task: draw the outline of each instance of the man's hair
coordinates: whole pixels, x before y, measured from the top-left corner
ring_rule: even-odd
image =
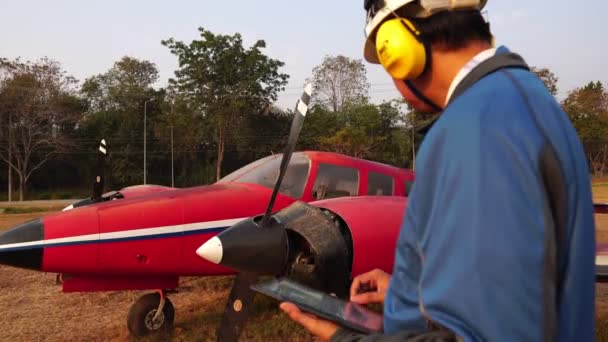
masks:
[[[456,10],[454,11],[445,11],[437,13],[427,18],[415,18],[411,20],[421,32],[422,39],[429,44],[433,45],[437,44],[448,49],[453,50],[463,48],[473,41],[479,41],[488,43],[492,43],[492,36],[489,25],[478,10]]]

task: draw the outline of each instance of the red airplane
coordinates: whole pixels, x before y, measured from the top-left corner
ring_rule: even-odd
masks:
[[[215,236],[197,249],[197,254],[210,262],[239,271],[217,333],[219,341],[236,341],[248,316],[246,308],[252,301],[253,293],[250,287],[260,275],[271,275],[277,277],[286,277],[325,292],[347,299],[352,279],[362,273],[378,268],[388,273],[392,272],[396,243],[408,202],[408,198],[392,197],[351,197],[319,201],[308,203],[298,202],[273,214],[269,226],[264,228],[260,216],[244,220]],[[596,282],[608,282],[608,245],[598,245],[596,260]],[[595,203],[594,213],[608,213],[608,204]]]
[[[177,289],[179,276],[203,276],[238,273],[228,300],[218,335],[219,340],[231,341],[238,338],[252,295],[249,287],[260,274],[287,276],[340,296],[345,296],[351,278],[376,267],[390,272],[393,266],[395,244],[407,203],[406,195],[414,177],[413,172],[375,163],[333,154],[309,152],[291,154],[297,135],[305,110],[299,121],[296,113],[287,149],[282,158],[272,156],[250,164],[210,186],[165,191],[112,201],[100,201],[20,225],[0,236],[0,263],[61,274],[64,291],[105,291],[147,289],[158,289],[157,293],[142,296],[130,309],[127,325],[133,334],[139,335],[162,328],[169,329],[173,321],[174,309],[166,294],[167,290]],[[195,254],[211,259],[205,261]]]
[[[126,196],[107,197],[101,201],[84,202],[74,208],[22,224],[0,235],[0,264],[9,265],[58,274],[64,292],[138,290],[150,289],[159,291],[141,297],[131,308],[128,318],[128,326],[133,335],[141,335],[163,327],[169,329],[172,325],[174,309],[166,294],[168,290],[177,289],[180,276],[206,276],[235,274],[231,269],[205,261],[196,255],[196,249],[216,234],[244,219],[265,211],[276,179],[282,155],[278,154],[254,162],[228,175],[215,184],[183,189],[148,187],[148,193],[123,191]],[[304,202],[346,196],[398,196],[384,198],[379,202],[389,213],[383,219],[389,222],[393,219],[390,213],[404,209],[404,197],[414,179],[413,171],[333,153],[307,151],[294,153],[289,163],[272,211],[283,209],[297,200]],[[385,235],[375,235],[366,243],[355,241],[356,270],[365,270],[372,262],[376,266],[379,259],[359,257],[374,249],[386,252],[386,264],[389,268],[390,240],[395,234],[388,229]],[[352,212],[353,218],[363,218],[365,212]],[[345,201],[333,205],[342,206],[355,202]],[[143,186],[130,189],[146,190]],[[366,227],[364,219],[361,228]]]

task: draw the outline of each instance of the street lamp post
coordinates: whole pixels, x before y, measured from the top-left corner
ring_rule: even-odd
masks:
[[[412,129],[412,170],[415,171],[416,156],[415,143],[415,130],[413,126]]]
[[[10,112],[9,111],[8,118],[9,116],[8,139],[8,162],[9,160],[8,167],[8,202],[12,202],[12,171],[11,167],[12,159],[12,129],[13,131],[12,124],[12,116]]]
[[[171,125],[171,183],[173,188],[175,187],[174,184],[174,158],[173,139],[173,122]]]
[[[144,109],[144,157],[143,182],[145,186],[146,182],[146,159],[147,139],[146,141],[147,133],[147,125],[146,127],[147,121],[147,103],[153,101],[154,101],[154,99],[150,99],[146,101],[145,100]]]

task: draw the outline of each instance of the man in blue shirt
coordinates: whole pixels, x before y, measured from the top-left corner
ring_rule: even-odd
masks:
[[[504,47],[494,48],[489,27],[480,12],[486,1],[470,0],[365,0],[367,19],[365,53],[366,60],[383,66],[409,104],[421,112],[441,113],[427,132],[418,154],[416,182],[413,186],[398,242],[392,276],[375,271],[354,278],[350,300],[361,303],[384,303],[384,335],[360,335],[303,313],[292,304],[282,303],[281,308],[315,335],[334,341],[452,340],[483,341],[588,341],[594,340],[595,254],[595,236],[591,189],[587,163],[582,146],[567,116],[539,79],[530,71],[522,58]],[[372,292],[358,295],[356,290],[363,282],[375,288]]]

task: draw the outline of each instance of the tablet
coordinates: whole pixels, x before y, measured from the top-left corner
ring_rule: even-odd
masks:
[[[359,304],[342,300],[285,278],[281,279],[275,279],[257,284],[251,286],[251,289],[280,301],[285,301],[293,303],[302,310],[313,314],[341,325],[358,332],[369,334],[382,332],[383,316]]]

